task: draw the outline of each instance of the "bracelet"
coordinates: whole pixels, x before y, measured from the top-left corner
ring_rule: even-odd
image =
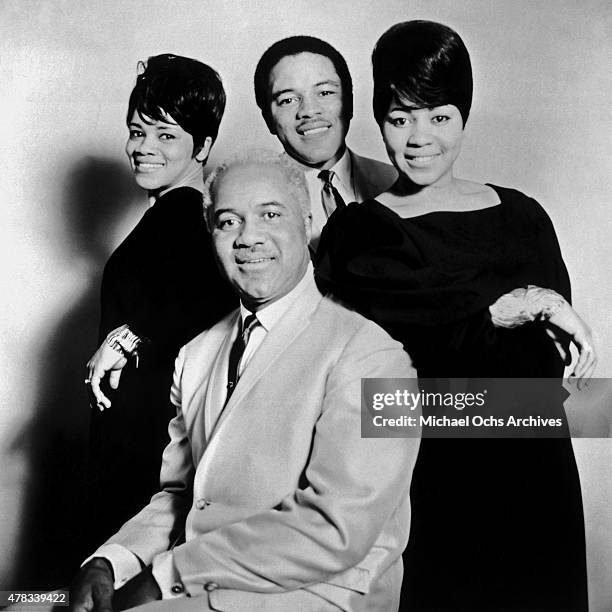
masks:
[[[530,285],[529,286],[515,289],[508,293],[503,295],[489,308],[492,322],[496,327],[513,328],[535,320],[547,321],[559,311],[566,300],[559,294],[552,290]]]
[[[127,357],[137,355],[137,351],[142,341],[137,335],[132,332],[126,324],[109,333],[106,339],[106,342],[111,348]]]
[[[534,320],[535,316],[526,307],[525,299],[527,291],[527,288],[517,288],[510,292],[501,296],[489,309],[491,316],[492,323],[497,327],[508,328],[513,328],[521,326],[526,323]]]
[[[557,313],[565,303],[565,298],[553,290],[549,289],[544,289],[533,285],[529,285],[525,293],[526,306],[536,319],[547,321]]]

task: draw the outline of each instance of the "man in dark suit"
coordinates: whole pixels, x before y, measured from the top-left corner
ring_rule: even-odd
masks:
[[[318,612],[390,612],[398,609],[402,570],[401,553],[407,543],[410,521],[409,486],[419,440],[398,438],[370,439],[361,437],[361,379],[416,376],[406,352],[378,326],[318,292],[308,251],[310,224],[309,199],[302,172],[283,155],[257,151],[221,166],[208,178],[204,198],[215,251],[221,268],[240,297],[241,307],[182,348],[177,359],[171,398],[177,412],[169,427],[170,442],[164,453],[160,493],[85,563],[71,592],[75,612],[107,609],[112,597],[114,610],[145,604],[141,612],[204,611],[250,612],[254,610]],[[182,531],[183,543],[173,546]]]
[[[336,206],[355,201],[360,202],[376,196],[390,187],[398,176],[393,166],[357,154],[347,148],[345,140],[353,113],[352,80],[346,61],[336,49],[326,42],[310,36],[294,36],[276,42],[263,55],[257,65],[254,80],[256,101],[271,133],[277,136],[288,155],[300,164],[305,173],[311,200],[311,208],[313,217],[311,247],[316,249],[321,231],[327,219]]]

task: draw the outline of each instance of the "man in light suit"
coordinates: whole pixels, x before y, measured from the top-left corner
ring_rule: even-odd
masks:
[[[353,113],[352,79],[346,62],[340,53],[328,43],[317,38],[308,36],[294,36],[275,42],[261,57],[256,68],[254,79],[256,101],[270,132],[278,138],[288,155],[300,164],[305,173],[310,195],[313,219],[311,247],[316,250],[322,228],[335,207],[355,201],[360,202],[378,195],[390,187],[396,180],[398,174],[391,165],[359,155],[347,148],[345,140]],[[326,194],[336,189],[335,198]]]
[[[84,564],[71,592],[74,611],[107,610],[112,597],[115,611],[142,605],[142,612],[214,610],[233,612],[346,611],[389,612],[398,608],[402,571],[401,553],[407,542],[410,521],[409,486],[419,440],[360,438],[360,379],[368,377],[415,377],[415,372],[402,347],[377,325],[318,292],[309,256],[310,223],[309,200],[302,172],[283,155],[259,151],[218,167],[208,178],[204,196],[207,218],[219,264],[241,299],[240,308],[182,348],[177,359],[171,398],[177,412],[169,427],[170,441],[163,455],[160,493]]]

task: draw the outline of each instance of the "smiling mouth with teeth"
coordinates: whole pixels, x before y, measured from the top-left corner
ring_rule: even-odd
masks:
[[[304,130],[300,130],[301,135],[305,136],[314,135],[327,131],[331,126],[322,126],[320,127],[312,128]]]
[[[254,264],[266,262],[271,261],[275,258],[272,257],[269,257],[265,258],[261,258],[246,260],[236,262],[240,265]]]
[[[137,170],[151,170],[158,169],[163,167],[163,163],[161,163],[136,162],[135,166]]]
[[[427,165],[439,156],[439,154],[433,154],[435,155],[419,156],[406,156],[406,160],[409,164],[414,165]]]

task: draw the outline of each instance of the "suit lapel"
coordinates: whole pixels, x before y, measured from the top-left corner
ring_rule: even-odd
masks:
[[[367,173],[363,171],[361,157],[349,150],[349,154],[350,152],[354,179],[354,187],[356,194],[357,201],[361,202],[368,199],[374,195],[375,187]]]
[[[361,202],[367,198],[367,189],[363,190],[367,181],[367,177],[363,175],[359,162],[358,156],[349,149],[349,153],[351,158],[351,165],[353,177],[353,185],[357,202]]]
[[[363,157],[349,150],[352,165],[355,191],[358,203],[376,197],[382,192],[390,188],[397,178],[396,173],[391,167],[380,162]]]
[[[237,310],[234,315],[225,338],[220,347],[212,369],[211,379],[211,383],[208,387],[205,400],[205,433],[208,441],[209,441],[219,419],[219,414],[223,411],[223,407],[227,392],[227,371],[229,359],[229,355],[233,341],[234,336],[236,335],[238,322],[241,311]]]
[[[313,313],[322,299],[322,294],[318,291],[313,277],[300,294],[296,296],[295,301],[281,319],[267,335],[261,345],[253,356],[240,379],[231,398],[218,419],[213,433],[217,432],[232,410],[247,398],[250,390],[307,326]]]

